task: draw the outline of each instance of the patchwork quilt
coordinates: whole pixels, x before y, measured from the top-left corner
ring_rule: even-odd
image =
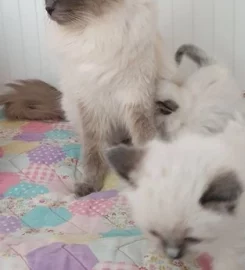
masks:
[[[80,146],[75,135],[68,123],[24,122],[9,122],[5,120],[2,111],[0,111],[0,270],[49,270],[53,269],[62,270],[148,270],[192,270],[199,269],[198,262],[195,258],[183,262],[179,261],[171,261],[154,253],[145,238],[130,217],[130,212],[126,199],[119,194],[120,186],[118,181],[114,175],[108,175],[103,190],[80,199],[75,198],[72,192],[74,182],[80,175],[79,167],[80,153]]]

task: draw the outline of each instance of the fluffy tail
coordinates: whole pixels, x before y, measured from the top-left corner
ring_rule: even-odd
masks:
[[[11,120],[64,120],[65,118],[63,110],[62,110],[60,101],[62,94],[57,89],[50,85],[42,81],[38,80],[20,80],[13,83],[5,84],[6,91],[0,96],[0,105],[4,105],[4,112],[6,117]]]
[[[183,57],[186,56],[196,63],[197,65],[201,67],[210,65],[213,62],[211,58],[209,58],[205,51],[198,47],[194,45],[190,44],[184,44],[178,49],[175,55],[175,59],[177,63],[177,64],[181,64]]]

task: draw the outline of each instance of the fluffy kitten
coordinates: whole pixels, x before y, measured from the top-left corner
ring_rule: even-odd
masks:
[[[179,259],[192,252],[202,253],[207,251],[213,258],[213,270],[244,270],[245,256],[245,195],[244,191],[245,179],[245,169],[244,165],[245,155],[245,124],[233,121],[229,123],[223,132],[210,136],[196,133],[186,133],[172,141],[168,142],[154,140],[144,147],[140,148],[120,146],[111,149],[107,154],[108,160],[116,171],[128,185],[125,194],[131,206],[133,217],[137,224],[156,244],[159,250],[166,253],[170,258]]]
[[[64,120],[64,113],[60,105],[61,93],[57,89],[50,85],[42,81],[38,80],[21,80],[13,83],[9,83],[1,88],[0,105],[4,105],[4,113],[7,118],[11,120]]]
[[[245,103],[242,97],[243,93],[239,88],[229,70],[216,63],[206,55],[204,51],[193,45],[182,45],[176,53],[176,61],[180,66],[175,75],[171,80],[161,80],[159,84],[156,96],[157,112],[157,125],[162,134],[171,138],[182,133],[186,130],[207,134],[211,134],[222,131],[226,126],[228,121],[233,118],[235,110],[244,111],[245,107]],[[174,108],[174,112],[171,111],[167,113],[170,108]]]
[[[153,0],[46,0],[46,9],[51,19],[55,22],[52,37],[60,53],[61,67],[60,76],[61,80],[60,89],[63,94],[62,105],[67,117],[78,131],[83,148],[83,178],[75,190],[78,195],[83,196],[91,192],[101,189],[104,177],[108,169],[102,153],[104,148],[111,144],[115,133],[120,129],[122,137],[131,137],[134,145],[139,145],[143,144],[154,137],[156,132],[154,121],[154,103],[156,79],[162,71],[161,41],[156,29],[156,14]]]

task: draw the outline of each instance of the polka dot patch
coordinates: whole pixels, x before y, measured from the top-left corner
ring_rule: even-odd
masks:
[[[21,220],[18,218],[14,216],[0,216],[0,233],[4,234],[9,233],[15,232],[16,231],[21,228]]]
[[[54,130],[47,132],[45,135],[46,137],[50,139],[61,140],[69,139],[70,137],[74,136],[74,133],[72,131],[60,130]]]
[[[80,200],[76,201],[70,205],[69,209],[73,214],[84,215],[92,216],[101,215],[107,215],[114,204],[114,202],[113,200],[109,200],[102,199],[98,200]]]
[[[66,209],[62,207],[58,208],[50,208],[43,206],[37,206],[29,212],[25,214],[22,218],[22,222],[33,228],[37,228],[36,229],[44,227],[53,227],[58,226],[68,221],[72,218],[72,214]]]
[[[31,164],[31,165],[22,171],[23,177],[25,177],[25,179],[33,183],[42,184],[46,185],[52,181],[59,181],[59,178],[55,170],[46,165],[42,164]]]
[[[28,153],[28,157],[30,158],[31,162],[39,164],[44,164],[49,165],[57,163],[65,158],[65,155],[61,148],[59,147],[54,146],[50,145],[46,144],[48,145],[43,145],[33,150]]]
[[[25,182],[21,182],[21,183],[17,185],[10,188],[4,195],[5,197],[24,198],[32,198],[37,196],[38,195],[47,193],[50,191],[45,187],[43,186]]]

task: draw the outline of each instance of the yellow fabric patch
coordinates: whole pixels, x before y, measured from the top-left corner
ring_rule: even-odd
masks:
[[[116,189],[118,187],[119,181],[118,177],[113,173],[109,173],[106,178],[105,181],[104,187],[103,190],[107,190]]]
[[[28,122],[24,121],[7,121],[3,120],[5,121],[1,121],[0,125],[2,128],[13,129],[19,128]]]
[[[82,235],[76,234],[73,235],[71,234],[60,235],[58,236],[55,235],[51,238],[55,240],[55,242],[61,242],[67,244],[87,244],[93,241],[97,240],[101,238],[101,236],[97,235],[86,234]]]
[[[4,151],[5,154],[21,154],[32,150],[39,146],[39,143],[37,142],[29,142],[15,141],[2,147]]]

